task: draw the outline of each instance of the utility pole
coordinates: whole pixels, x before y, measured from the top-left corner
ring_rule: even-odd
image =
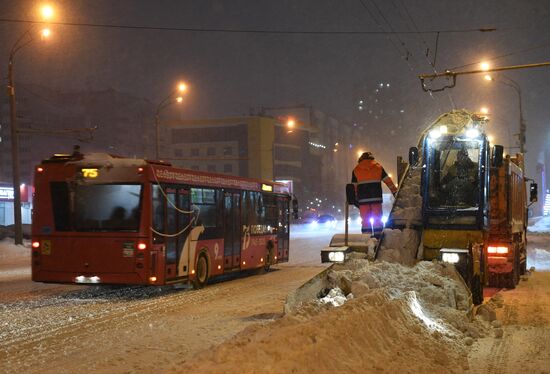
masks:
[[[16,118],[16,107],[15,88],[13,78],[13,67],[14,69],[13,53],[11,54],[8,66],[8,83],[7,92],[9,97],[10,109],[11,135],[11,147],[12,169],[12,176],[14,195],[14,202],[13,206],[14,212],[14,232],[15,244],[19,245],[23,243],[22,238],[22,227],[21,204],[20,177],[20,172],[19,167],[20,163],[19,158],[18,132]]]

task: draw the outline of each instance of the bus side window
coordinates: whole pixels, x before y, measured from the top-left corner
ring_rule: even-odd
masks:
[[[165,205],[164,198],[160,190],[160,186],[155,184],[152,187],[152,199],[153,221],[153,229],[158,232],[163,233],[165,232]],[[153,234],[153,242],[156,244],[164,242],[164,238],[157,234]]]
[[[250,204],[250,191],[243,191],[242,196],[242,205],[241,209],[242,219],[242,225],[246,225],[250,224],[249,221],[249,212],[248,212]]]

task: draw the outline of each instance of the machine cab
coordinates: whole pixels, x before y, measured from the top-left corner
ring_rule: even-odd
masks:
[[[423,146],[424,154],[422,179],[423,213],[424,224],[426,228],[479,229],[487,224],[489,173],[488,167],[489,153],[489,144],[480,126],[471,123],[468,127],[453,128],[450,132],[447,125],[441,125],[437,128],[431,130],[425,138]]]

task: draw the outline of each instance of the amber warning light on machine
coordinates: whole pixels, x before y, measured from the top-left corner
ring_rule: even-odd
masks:
[[[86,178],[97,178],[99,174],[99,172],[97,168],[83,168],[81,171],[83,176]]]

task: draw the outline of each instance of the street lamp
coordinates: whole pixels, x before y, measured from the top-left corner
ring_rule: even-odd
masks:
[[[179,103],[183,102],[183,98],[181,95],[187,92],[187,84],[183,82],[180,82],[175,90],[171,92],[168,96],[161,101],[158,105],[155,112],[155,126],[156,136],[155,149],[156,159],[159,160],[159,144],[160,122],[160,114],[162,110],[171,105],[175,103]]]
[[[526,124],[523,115],[522,94],[520,85],[515,81],[508,77],[504,75],[499,76],[503,79],[497,80],[490,75],[486,75],[483,79],[490,81],[495,81],[502,84],[514,89],[518,96],[519,108],[519,125],[520,129],[519,136],[520,149],[520,153],[524,154],[526,152],[525,148],[526,136]]]
[[[9,97],[10,111],[11,136],[12,168],[12,181],[14,192],[14,238],[15,244],[22,244],[22,228],[21,201],[19,161],[18,130],[16,119],[17,119],[14,74],[15,56],[18,51],[31,43],[35,40],[35,25],[33,25],[28,29],[17,39],[10,52],[8,66],[8,79],[7,92]],[[40,12],[44,21],[51,19],[54,13],[53,8],[48,5],[42,7]],[[51,33],[50,29],[45,28],[39,32],[42,39],[48,38]]]

